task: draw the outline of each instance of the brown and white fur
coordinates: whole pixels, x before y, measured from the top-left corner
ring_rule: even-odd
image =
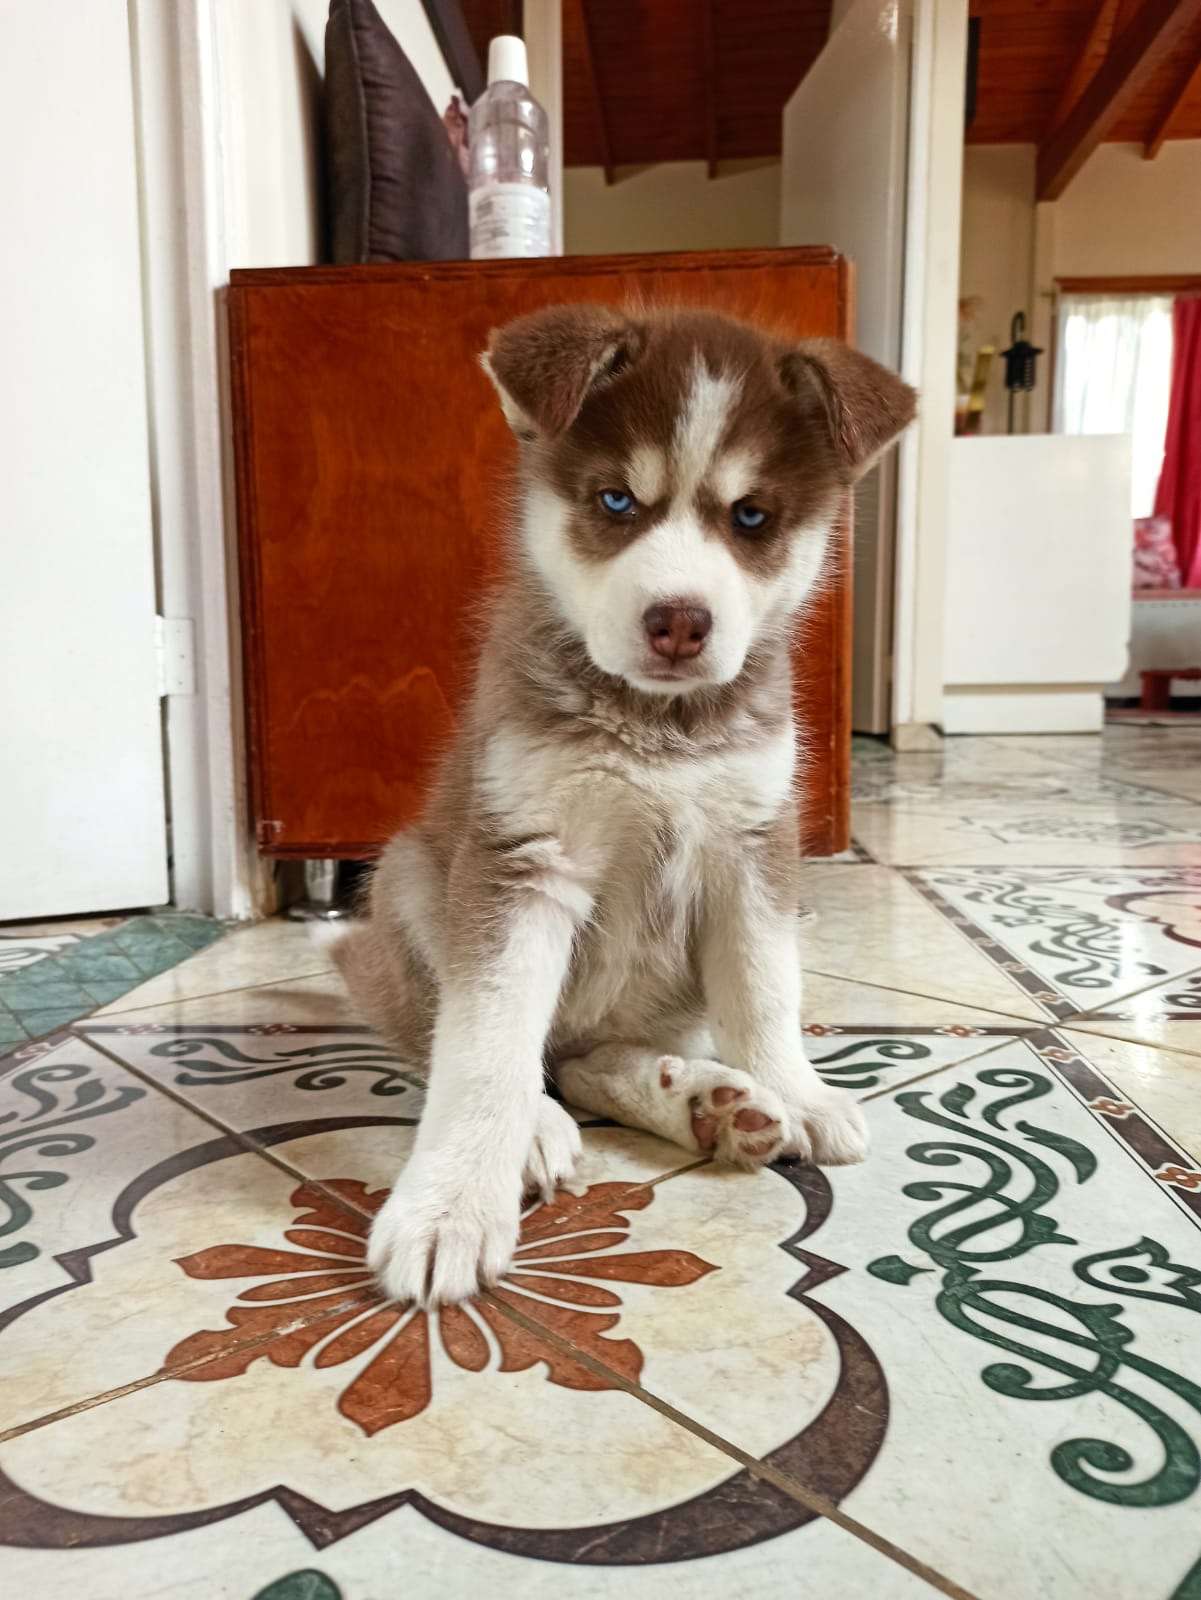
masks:
[[[496,334],[485,362],[521,447],[519,533],[509,578],[493,609],[473,694],[422,821],[390,842],[371,881],[369,915],[338,944],[335,957],[362,1012],[408,1057],[429,1062],[429,1095],[411,1157],[371,1230],[370,1259],[390,1295],[427,1304],[465,1298],[506,1271],[517,1239],[521,1198],[531,1185],[549,1193],[570,1177],[580,1146],[576,1123],[543,1089],[546,1062],[568,1102],[744,1167],[792,1154],[823,1163],[858,1162],[867,1151],[865,1125],[852,1097],[825,1089],[803,1055],[798,931],[796,745],[789,660],[795,622],[821,576],[829,528],[843,493],[912,418],[914,395],[897,377],[836,342],[787,344],[716,315],[682,311],[630,316],[599,307],[558,307],[521,318]]]

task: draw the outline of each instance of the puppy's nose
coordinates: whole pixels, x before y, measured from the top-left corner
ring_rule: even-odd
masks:
[[[699,655],[712,628],[712,616],[709,610],[701,606],[668,602],[649,607],[643,615],[644,628],[653,651],[673,662],[693,658]]]

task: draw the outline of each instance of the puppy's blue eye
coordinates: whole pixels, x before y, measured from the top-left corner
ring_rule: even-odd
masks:
[[[601,492],[599,497],[602,507],[610,514],[616,516],[626,515],[634,509],[635,501],[629,493],[623,490],[610,489]]]
[[[743,531],[754,531],[762,527],[767,520],[767,513],[749,500],[736,502],[732,508],[732,515],[735,527]]]

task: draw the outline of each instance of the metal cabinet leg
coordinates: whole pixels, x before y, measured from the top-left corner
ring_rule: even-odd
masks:
[[[347,910],[337,902],[339,861],[335,859],[311,859],[304,862],[305,898],[289,907],[286,914],[292,920],[335,920],[347,916]]]

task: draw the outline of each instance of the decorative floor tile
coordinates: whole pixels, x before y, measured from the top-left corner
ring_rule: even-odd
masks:
[[[969,808],[992,814],[1062,805],[1074,809],[1096,806],[1120,809],[1192,804],[1191,797],[1140,784],[1074,770],[1065,764],[1052,772],[985,772],[973,777],[950,777],[940,768],[932,767],[926,772],[871,767],[856,777],[852,796],[858,806],[901,804],[923,809],[932,807],[956,813]]]
[[[79,943],[79,935],[74,933],[5,933],[0,933],[0,975],[7,975],[30,967],[49,956]]]
[[[1169,1600],[1195,1560],[1201,1402],[1196,1360],[1201,1270],[1201,1169],[1142,1115],[1124,1080],[1095,1071],[1072,1036],[1042,1030],[900,1088],[848,1079],[934,1068],[965,1041],[943,1034],[866,1037],[835,1031],[809,1036],[822,1068],[869,1101],[876,1147],[866,1167],[824,1174],[796,1166],[750,1175],[693,1167],[649,1187],[629,1182],[621,1130],[587,1129],[594,1165],[586,1193],[531,1210],[518,1262],[493,1299],[431,1317],[379,1305],[364,1270],[364,1233],[408,1132],[397,1117],[326,1117],[317,1091],[273,1082],[280,1113],[270,1152],[325,1183],[297,1182],[230,1140],[208,1137],[125,1177],[113,1210],[127,1225],[72,1286],[35,1302],[0,1331],[0,1370],[35,1372],[39,1403],[71,1404],[78,1386],[44,1351],[83,1352],[88,1391],[174,1374],[0,1444],[2,1526],[26,1549],[5,1567],[50,1590],[69,1560],[90,1595],[114,1580],[103,1545],[128,1548],[126,1572],[150,1571],[147,1544],[226,1594],[245,1541],[216,1547],[199,1536],[214,1521],[253,1531],[260,1585],[314,1567],[349,1594],[374,1592],[354,1552],[446,1540],[444,1573],[506,1555],[509,1592],[559,1566],[557,1593],[597,1594],[631,1563],[696,1586],[781,1585],[828,1548],[844,1591],[857,1562],[885,1596],[924,1581],[811,1516],[826,1503],[930,1569],[945,1593],[1125,1599],[1135,1570],[1141,1593]],[[167,1061],[273,1071],[295,1032],[243,1036],[237,1058],[212,1047],[220,1032],[95,1036],[203,1047]],[[762,1463],[773,1482],[755,1483],[725,1446]],[[328,1037],[304,1052],[349,1077],[355,1056],[315,1056]],[[955,1482],[954,1517],[938,1484]]]
[[[1201,1038],[1194,1036],[1191,1042],[1198,1048],[1190,1052],[1141,1043],[1103,1032],[1105,1025],[1088,1024],[1063,1031],[1113,1082],[1120,1092],[1163,1128],[1170,1129],[1173,1140],[1190,1155],[1194,1163],[1201,1165]]]
[[[871,1103],[875,1148],[868,1165],[824,1175],[783,1170],[760,1175],[761,1199],[735,1174],[701,1169],[661,1185],[659,1218],[705,1216],[709,1254],[731,1278],[766,1291],[757,1314],[715,1321],[708,1342],[715,1384],[669,1361],[654,1322],[669,1315],[656,1307],[641,1338],[661,1355],[645,1367],[644,1387],[674,1403],[686,1391],[689,1415],[756,1455],[782,1456],[804,1484],[981,1597],[1076,1595],[1126,1600],[1137,1572],[1139,1593],[1173,1597],[1196,1561],[1201,1452],[1201,1170],[1062,1037],[1046,1032]],[[816,1414],[797,1456],[770,1440],[783,1419],[737,1400],[744,1390],[735,1370],[747,1338],[774,1373],[757,1391],[810,1399]],[[761,1250],[764,1233],[789,1259],[797,1281]],[[871,1464],[849,1489],[841,1475],[866,1456]],[[827,1445],[820,1425],[834,1413],[840,1422]],[[756,1213],[754,1225],[737,1227],[744,1206]],[[939,1488],[954,1482],[954,1515]],[[781,1296],[791,1301],[791,1323],[779,1317]]]
[[[1079,1053],[1083,1035],[808,1026],[807,1049],[827,1080],[868,1099],[876,1147],[866,1167],[824,1175],[800,1166],[747,1175],[681,1164],[661,1142],[607,1126],[587,1127],[582,1192],[531,1210],[517,1264],[491,1300],[429,1317],[381,1305],[364,1268],[365,1230],[411,1139],[421,1091],[368,1033],[343,1029],[145,1027],[109,1022],[31,1059],[42,1078],[0,1085],[15,1106],[41,1093],[52,1118],[66,1093],[133,1091],[75,1163],[66,1250],[43,1237],[41,1277],[0,1328],[0,1372],[14,1375],[5,1423],[86,1407],[0,1442],[0,1536],[17,1542],[4,1564],[34,1596],[68,1580],[99,1596],[125,1576],[124,1596],[172,1591],[172,1570],[234,1595],[313,1569],[344,1594],[372,1595],[380,1550],[437,1547],[441,1573],[502,1570],[502,1593],[556,1580],[556,1593],[597,1595],[633,1570],[651,1596],[668,1581],[741,1593],[828,1569],[830,1592],[846,1592],[855,1572],[878,1594],[1075,1595],[1126,1600],[1114,1548],[1138,1565],[1141,1592],[1168,1600],[1191,1562],[1201,1405],[1192,1370],[1201,1279],[1201,1171],[1141,1113],[1122,1053],[1099,1040],[1113,1073],[1100,1077]],[[921,1564],[917,1573],[860,1541],[860,1533]],[[212,1543],[205,1530],[227,1522],[253,1538]],[[261,1155],[212,1124],[226,1118],[260,1143]],[[852,1520],[850,1533],[813,1515],[828,1504]],[[931,1484],[955,1479],[956,1517]],[[96,1047],[120,1052],[138,1076],[117,1069]],[[762,1462],[769,1481],[747,1476],[743,1457]]]
[[[1109,1003],[1075,1024],[1089,1030],[1201,1056],[1201,971],[1183,977],[1170,979],[1115,1002]]]
[[[833,1596],[870,1596],[877,1600],[934,1600],[939,1593],[962,1594],[955,1587],[936,1586],[824,1518],[809,1518],[792,1531],[707,1556],[655,1559],[659,1546],[646,1553],[641,1535],[658,1536],[657,1526],[634,1519],[614,1531],[590,1529],[583,1551],[572,1564],[523,1553],[504,1544],[470,1536],[443,1517],[436,1521],[414,1495],[412,1501],[339,1537],[323,1533],[316,1547],[287,1510],[267,1499],[234,1516],[197,1520],[169,1537],[76,1549],[22,1547],[4,1552],[5,1577],[26,1600],[56,1600],[75,1587],[90,1600],[167,1600],[191,1590],[207,1600],[379,1600],[400,1594],[411,1600],[444,1600],[450,1596],[484,1594],[505,1600],[605,1600],[619,1592],[633,1600],[708,1600],[716,1590],[726,1600],[751,1600],[798,1590]],[[776,1493],[767,1485],[742,1485],[723,1503],[714,1502],[723,1522],[739,1521]]]
[[[119,1057],[146,1078],[186,1100],[211,1120],[272,1152],[302,1177],[322,1178],[333,1148],[346,1148],[344,1162],[354,1166],[365,1129],[385,1127],[383,1148],[389,1152],[368,1176],[375,1187],[389,1186],[406,1158],[424,1099],[422,1081],[362,1026],[328,1029],[278,1024],[249,1029],[218,1024],[210,1027],[98,1023],[86,1025],[86,1036]],[[697,1159],[691,1154],[652,1136],[624,1129],[609,1129],[595,1163],[589,1149],[577,1175],[582,1186],[598,1181],[633,1183],[652,1181]],[[327,1135],[318,1148],[290,1141],[294,1133],[318,1122]]]
[[[420,1079],[362,1028],[304,928],[280,922],[234,932],[171,917],[0,930],[0,1045],[77,1018],[75,1037],[44,1040],[0,1060],[0,1580],[23,1599],[143,1600],[194,1593],[232,1600],[424,1600],[486,1588],[503,1600],[786,1594],[1021,1600],[1201,1600],[1201,804],[1201,730],[1122,728],[1097,739],[965,739],[907,757],[857,740],[857,846],[844,860],[810,865],[805,880],[805,1049],[827,1082],[865,1101],[875,1146],[864,1168],[723,1173],[658,1140],[581,1115],[586,1155],[573,1190],[529,1211],[516,1264],[492,1296],[430,1316],[381,1303],[364,1264],[365,1232],[408,1151],[424,1097]]]
[[[1180,798],[1201,800],[1201,729],[1177,725],[1170,728],[1117,726],[1107,727],[1101,736],[1033,736],[987,741],[967,740],[969,744],[984,743],[1001,744],[1012,751],[1014,758],[1023,762],[1033,759],[1049,767],[1053,764],[1067,765],[1094,777],[1129,781]]]
[[[908,880],[978,948],[1043,1008],[1046,1015],[1063,1018],[1080,1011],[1107,1011],[1162,979],[1173,992],[1187,974],[1201,967],[1201,885],[1195,872],[1076,869],[1026,869],[1002,866],[929,869],[907,873]],[[1178,994],[1163,995],[1164,1006],[1178,1004]]]
[[[996,812],[978,807],[943,808],[906,804],[856,806],[853,822],[855,836],[877,861],[900,866],[928,866],[988,862],[1010,865],[1162,865],[1201,866],[1201,807],[1166,800],[1162,807],[1102,805],[1070,807],[1048,801],[1045,806],[1015,805],[1011,811]]]
[[[0,1045],[41,1036],[122,997],[149,979],[187,960],[224,935],[223,925],[208,918],[176,913],[168,910],[114,922],[105,918],[88,937],[69,930],[24,937],[18,933],[0,940]]]
[[[1089,1595],[1122,1600],[1132,1592],[1173,1596],[1197,1559],[1201,1376],[1201,1179],[1187,1154],[1168,1145],[1123,1094],[1075,1054],[1072,1042],[1045,1035],[871,1105],[876,1146],[870,1165],[830,1175],[833,1203],[829,1224],[805,1240],[807,1249],[848,1269],[817,1288],[815,1298],[865,1338],[889,1380],[888,1430],[876,1465],[844,1507],[918,1554],[937,1549],[940,1568],[979,1596]],[[927,1485],[946,1479],[955,1482],[954,1516]]]
[[[571,1563],[582,1568],[711,1561],[819,1524],[811,1497],[749,1473],[742,1462],[629,1392],[647,1368],[703,1360],[696,1333],[707,1323],[744,1323],[765,1298],[755,1275],[722,1270],[726,1252],[742,1250],[740,1230],[714,1233],[697,1207],[660,1206],[659,1190],[611,1182],[530,1212],[517,1264],[492,1298],[432,1315],[382,1304],[364,1268],[365,1227],[383,1195],[374,1178],[395,1162],[393,1129],[365,1126],[351,1145],[317,1121],[276,1142],[277,1152],[323,1169],[326,1186],[282,1184],[283,1175],[227,1140],[207,1140],[133,1177],[114,1207],[128,1225],[75,1284],[28,1304],[0,1333],[4,1370],[36,1370],[40,1351],[85,1351],[88,1375],[125,1386],[140,1363],[151,1382],[0,1442],[0,1538],[43,1555],[21,1571],[50,1580],[46,1553],[57,1551],[87,1593],[99,1593],[81,1553],[94,1546],[168,1541],[197,1528],[263,1508],[281,1511],[322,1554],[381,1518],[394,1518],[393,1540],[410,1530],[414,1512],[465,1543],[531,1563]],[[791,1428],[835,1438],[827,1357],[800,1323],[782,1280],[762,1314],[792,1336],[794,1360],[765,1440]],[[884,1594],[915,1593],[915,1577],[840,1535],[834,1542],[840,1571],[873,1570]],[[749,1337],[730,1369],[748,1382],[785,1357],[780,1343]],[[800,1211],[775,1182],[766,1225],[790,1228]],[[113,1308],[146,1307],[134,1347]],[[839,1467],[844,1488],[868,1465],[862,1451]],[[779,1581],[810,1546],[778,1552]],[[655,1317],[652,1297],[672,1300],[672,1318]],[[67,1405],[74,1378],[60,1375],[56,1399]],[[716,1287],[705,1308],[691,1303],[706,1282]],[[146,1361],[148,1336],[158,1337],[157,1361]],[[617,1131],[596,1129],[589,1137],[601,1146]],[[237,1572],[240,1541],[225,1544]],[[761,1556],[749,1570],[772,1572]]]
[[[153,1372],[161,1359],[157,1321],[163,1302],[148,1302],[132,1256],[118,1247],[127,1239],[139,1184],[168,1171],[187,1170],[195,1151],[215,1146],[235,1157],[246,1147],[146,1084],[78,1037],[30,1047],[0,1080],[0,1329],[7,1357],[0,1359],[0,1431]],[[223,1193],[206,1197],[205,1210],[230,1205],[249,1227],[260,1208],[270,1213],[295,1183],[258,1156],[226,1162]],[[107,1326],[114,1335],[112,1359],[96,1359],[97,1351],[86,1343],[67,1352],[53,1330],[65,1323],[63,1298],[95,1274],[107,1285],[98,1298],[97,1328]],[[17,1306],[39,1307],[40,1331],[31,1342],[28,1315],[14,1321]]]

